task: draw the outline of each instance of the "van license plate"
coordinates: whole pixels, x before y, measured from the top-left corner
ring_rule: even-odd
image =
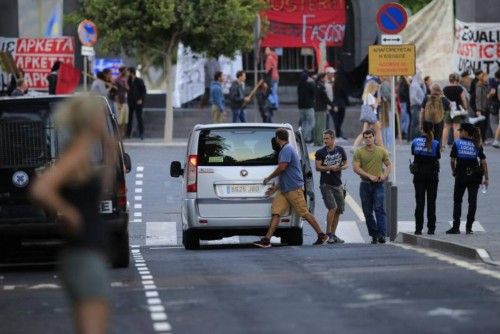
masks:
[[[113,209],[112,202],[111,200],[107,200],[105,201],[101,201],[100,204],[100,208],[99,212],[102,213],[107,214],[112,213]]]
[[[259,193],[261,190],[261,185],[253,184],[254,185],[251,184],[247,185],[232,185],[228,187],[229,189],[228,193],[231,194],[252,194]]]

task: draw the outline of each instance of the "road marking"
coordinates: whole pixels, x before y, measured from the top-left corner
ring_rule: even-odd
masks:
[[[398,221],[398,227],[397,225],[398,231],[399,232],[414,232],[415,230],[415,221]]]
[[[335,234],[342,239],[347,243],[364,243],[365,241],[359,229],[358,225],[356,221],[339,221],[339,223]]]
[[[135,193],[142,193],[142,188],[135,188]]]
[[[345,198],[345,201],[354,212],[360,221],[364,222],[365,220],[364,214],[362,209],[354,199],[348,192]]]
[[[132,222],[137,223],[142,223],[142,219],[136,218],[138,219],[133,219]]]
[[[140,212],[134,212],[133,216],[134,214],[134,217],[142,217],[142,213]]]
[[[144,167],[142,166],[137,166],[136,170],[138,171],[136,172],[143,172],[144,171]]]
[[[177,222],[146,222],[146,245],[177,245]]]
[[[473,225],[472,226],[472,230],[478,232],[485,232],[485,230],[483,226],[481,225],[479,221],[474,221]],[[466,221],[461,221],[460,227],[460,231],[465,232],[465,229]],[[450,228],[453,224],[453,221],[448,221]]]
[[[143,185],[143,181],[141,180],[137,180],[136,182],[135,180],[135,185],[138,186],[142,186]]]
[[[131,247],[131,253],[134,259],[136,268],[141,276],[141,280],[145,293],[146,301],[148,305],[154,331],[159,332],[171,331],[172,327],[169,322],[166,321],[168,318],[167,314],[160,298],[154,280],[153,275],[149,274],[149,270],[146,266],[144,259],[140,251],[140,248],[135,245]],[[142,275],[146,270],[149,275]]]
[[[136,176],[137,179],[142,178],[143,178],[143,173],[137,173]]]
[[[239,236],[232,236],[234,237],[225,238],[218,240],[212,240],[202,241],[201,244],[210,245],[230,244],[238,244],[240,243],[240,239]]]
[[[412,246],[395,243],[390,244],[404,249],[412,250],[425,255],[429,257],[435,258],[441,261],[449,263],[465,269],[473,271],[482,275],[484,275],[500,280],[500,272],[491,270],[483,267],[479,265],[467,262],[467,261],[456,259],[450,256],[439,253],[428,249],[424,249],[418,248]]]
[[[134,204],[134,209],[142,209],[142,204]]]
[[[142,196],[138,195],[134,197],[134,200],[137,201],[142,201]]]

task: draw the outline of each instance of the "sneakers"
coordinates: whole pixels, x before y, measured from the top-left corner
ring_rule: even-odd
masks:
[[[496,148],[500,148],[500,141],[496,140],[495,139],[492,145],[492,146]]]
[[[318,236],[317,240],[312,244],[315,245],[323,245],[327,243],[329,239],[329,236],[324,233],[320,233]]]
[[[271,242],[270,244],[270,240],[271,239],[263,237],[265,238],[260,238],[262,239],[258,241],[253,243],[253,245],[254,245],[261,248],[268,248],[272,247]]]
[[[420,230],[416,230],[414,233],[414,235],[422,235],[422,231]]]
[[[386,240],[384,236],[380,236],[378,239],[378,243],[383,244],[387,243],[386,242]]]
[[[473,234],[473,231],[471,229],[467,229],[466,232],[466,234]]]
[[[345,241],[341,239],[334,234],[333,234],[329,235],[328,245],[329,244],[340,243],[344,243]]]
[[[475,125],[476,123],[484,121],[486,119],[485,116],[481,115],[477,117],[469,117],[469,123]]]
[[[427,233],[429,235],[434,235],[435,234],[435,230],[433,229],[429,229]]]
[[[372,244],[377,244],[378,242],[378,238],[376,237],[372,237],[371,245]]]
[[[457,228],[453,228],[453,227],[445,232],[447,233],[445,234],[460,234],[460,230]]]

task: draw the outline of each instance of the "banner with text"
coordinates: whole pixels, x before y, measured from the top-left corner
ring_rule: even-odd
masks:
[[[59,60],[64,63],[74,65],[75,55],[75,41],[73,37],[61,37],[59,38],[18,38],[16,43],[15,56],[16,65],[25,71],[25,78],[29,88],[37,90],[48,90],[48,84],[46,77],[50,72],[50,70],[55,61]]]
[[[460,73],[466,70],[473,71],[479,69],[483,70],[491,75],[500,68],[500,23],[466,23],[455,19],[455,41],[453,55],[453,62],[454,70]]]
[[[16,42],[17,38],[10,38],[0,37],[0,52],[7,52],[13,55],[14,57],[15,52]],[[7,90],[10,80],[11,77],[9,73],[3,70],[5,69],[1,68],[0,69],[0,95],[4,95]]]
[[[346,18],[346,0],[268,0],[269,8],[261,14],[269,20],[269,25],[268,30],[262,41],[262,46],[279,47],[313,47],[317,48],[323,42],[328,46],[342,46],[345,34]]]

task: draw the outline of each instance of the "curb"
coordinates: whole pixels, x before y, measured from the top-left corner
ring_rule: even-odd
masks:
[[[480,260],[489,265],[500,266],[500,262],[494,261],[486,250],[482,248],[476,248],[455,243],[422,236],[418,236],[408,233],[399,232],[395,241],[399,243],[403,243],[424,248],[428,248],[463,257],[474,260]]]

